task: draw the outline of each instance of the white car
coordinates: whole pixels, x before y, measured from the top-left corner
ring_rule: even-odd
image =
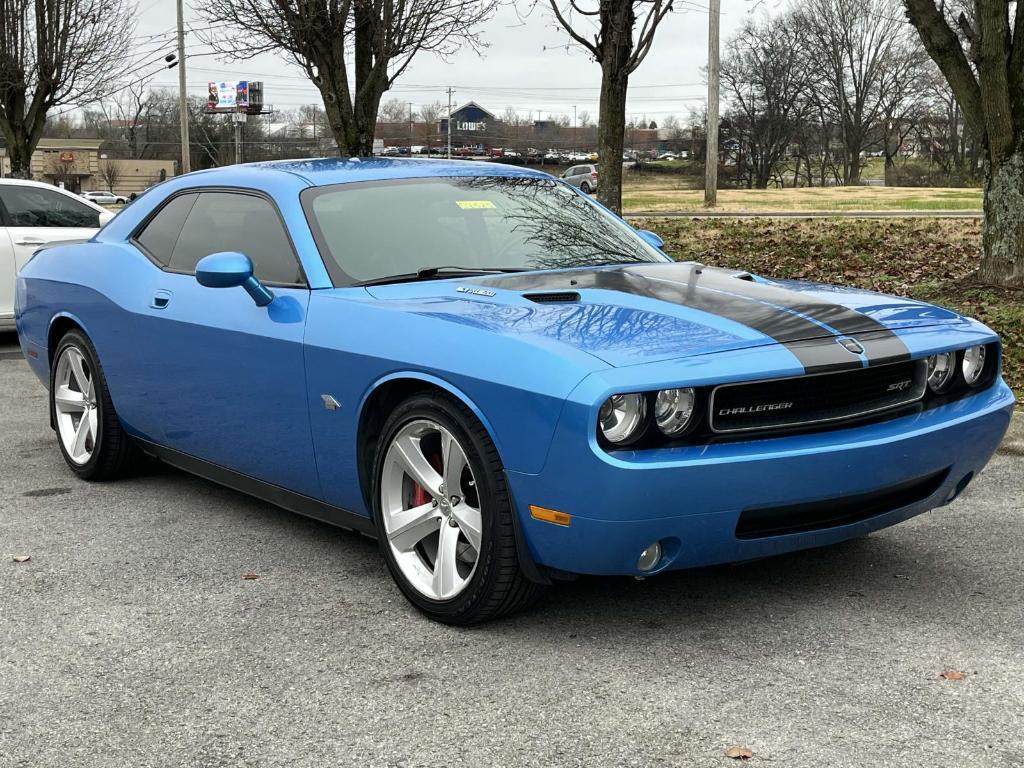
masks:
[[[40,247],[65,241],[83,240],[91,238],[99,228],[113,217],[113,213],[88,200],[49,184],[39,182],[13,179],[0,179],[0,330],[14,328],[14,312],[15,278],[18,271]]]
[[[89,191],[82,193],[81,197],[85,199],[100,205],[121,204],[127,204],[128,200],[126,197],[107,191],[95,190],[97,191]]]

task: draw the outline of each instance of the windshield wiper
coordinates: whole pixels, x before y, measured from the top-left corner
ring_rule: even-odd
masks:
[[[412,282],[452,276],[498,274],[516,272],[529,271],[529,268],[511,267],[492,268],[488,267],[469,267],[454,265],[422,267],[414,273],[406,273],[376,278],[356,283],[357,286],[368,286],[392,283]]]

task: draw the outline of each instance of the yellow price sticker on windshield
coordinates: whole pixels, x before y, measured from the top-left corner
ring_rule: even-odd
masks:
[[[487,209],[495,209],[496,205],[491,201],[486,200],[480,201],[460,200],[455,202],[462,209],[466,210]]]

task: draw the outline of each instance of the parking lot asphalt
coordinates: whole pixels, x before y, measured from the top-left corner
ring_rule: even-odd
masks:
[[[772,766],[1024,766],[1024,498],[1024,429],[1019,429],[957,503],[869,537],[834,547],[740,565],[666,575],[648,580],[585,579],[558,587],[527,614],[464,631],[427,622],[408,606],[394,587],[372,541],[300,517],[171,469],[108,485],[78,482],[64,466],[47,423],[45,391],[11,350],[13,339],[0,337],[0,679],[0,766],[733,766],[725,750],[742,745],[755,754],[748,764]],[[943,678],[945,669],[965,672],[963,681]]]

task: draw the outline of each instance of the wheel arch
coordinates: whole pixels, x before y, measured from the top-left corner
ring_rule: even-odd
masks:
[[[62,337],[71,330],[78,330],[89,337],[86,327],[78,317],[70,313],[64,312],[59,312],[51,319],[47,332],[46,346],[48,358],[48,364],[52,364],[53,358],[57,345]]]
[[[405,399],[419,392],[439,392],[454,398],[467,407],[484,427],[500,456],[502,456],[502,448],[493,427],[481,410],[464,391],[447,381],[433,375],[414,371],[405,371],[390,374],[376,381],[367,391],[358,407],[357,436],[357,463],[361,490],[368,510],[372,504],[371,494],[372,484],[370,475],[372,459],[381,430],[392,409]]]
[[[372,491],[371,464],[382,428],[391,410],[401,402],[417,392],[440,392],[456,399],[471,411],[484,428],[497,450],[499,457],[503,457],[502,446],[491,424],[481,410],[465,392],[451,383],[433,375],[415,371],[405,371],[390,374],[376,381],[368,390],[359,405],[357,425],[357,464],[360,486],[367,509],[372,510]],[[534,560],[519,518],[516,501],[509,487],[516,544],[520,564],[527,579],[538,584],[551,584],[550,579],[539,569]]]

